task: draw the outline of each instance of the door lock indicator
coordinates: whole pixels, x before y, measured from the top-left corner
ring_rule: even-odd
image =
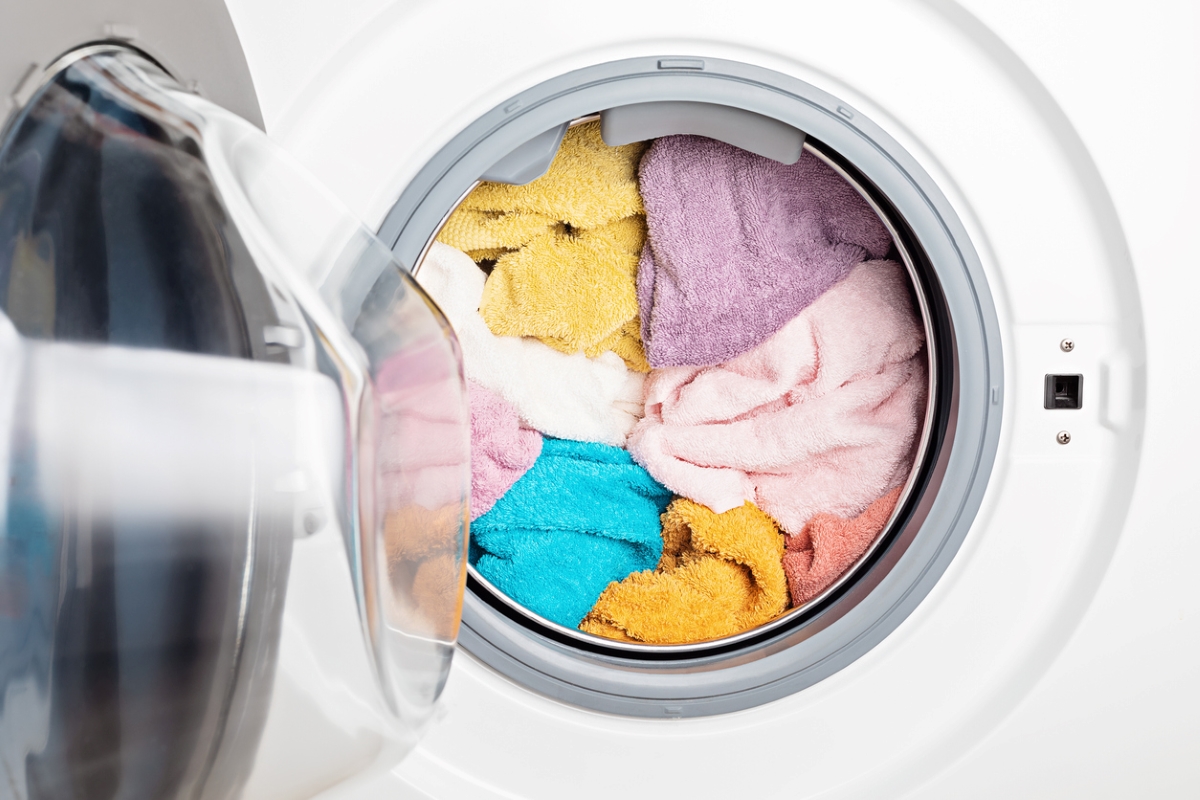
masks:
[[[1072,375],[1062,375],[1048,374],[1045,376],[1044,405],[1045,409],[1071,409],[1076,410],[1082,408],[1082,390],[1083,376],[1078,374]]]

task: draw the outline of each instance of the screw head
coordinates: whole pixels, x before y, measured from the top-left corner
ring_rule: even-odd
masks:
[[[1061,445],[1065,445],[1070,443],[1072,437],[1070,433],[1064,430],[1059,432],[1056,437],[1056,441]]]
[[[1060,343],[1060,349],[1065,352],[1070,352],[1074,349],[1075,345],[1074,341],[1069,338],[1063,338]]]

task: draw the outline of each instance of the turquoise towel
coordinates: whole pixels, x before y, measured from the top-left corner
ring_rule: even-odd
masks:
[[[544,618],[575,629],[610,582],[622,580],[633,572],[656,568],[662,549],[660,517],[673,495],[632,460],[627,451],[613,446],[546,437],[537,461],[488,512],[471,523],[472,562],[480,574],[507,595]]]

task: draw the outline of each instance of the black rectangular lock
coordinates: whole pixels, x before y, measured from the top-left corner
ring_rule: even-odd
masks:
[[[1065,375],[1048,374],[1045,376],[1044,405],[1045,409],[1080,409],[1082,405],[1082,392],[1083,376],[1078,374],[1072,375]]]

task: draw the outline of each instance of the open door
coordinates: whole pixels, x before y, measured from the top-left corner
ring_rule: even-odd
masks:
[[[456,340],[443,316],[378,240],[251,124],[180,87],[149,58],[131,49],[106,45],[86,48],[63,60],[0,134],[0,685],[0,769],[17,797],[234,797],[252,772],[272,696],[297,553],[311,541],[337,542],[320,563],[322,592],[309,605],[354,608],[349,625],[315,626],[297,634],[315,653],[337,653],[304,665],[326,684],[347,687],[388,740],[411,743],[419,735],[449,671],[461,612],[469,483],[469,415]]]

